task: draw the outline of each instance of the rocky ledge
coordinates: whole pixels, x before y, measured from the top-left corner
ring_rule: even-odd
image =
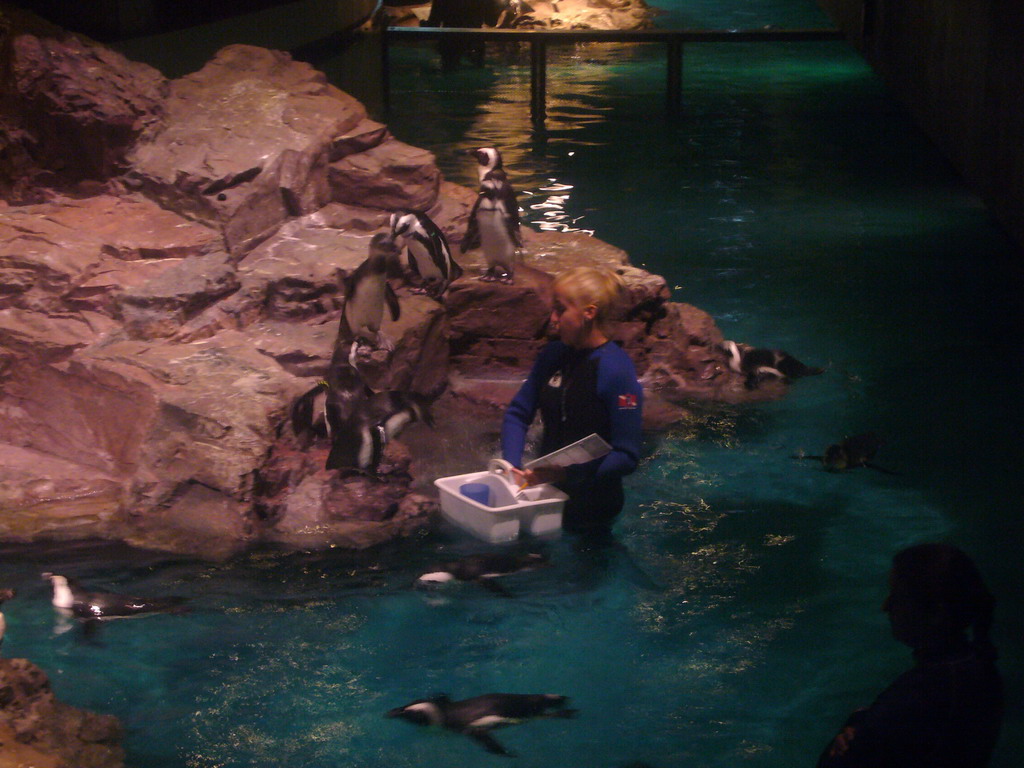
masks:
[[[397,345],[392,357],[377,352],[364,371],[372,388],[411,391],[435,398],[436,432],[418,423],[389,445],[379,477],[343,477],[323,469],[326,446],[299,449],[287,424],[290,404],[326,371],[343,299],[341,280],[365,259],[370,237],[387,229],[389,214],[404,207],[427,211],[454,243],[460,242],[475,191],[444,181],[430,152],[401,142],[321,73],[281,52],[239,45],[225,47],[202,70],[173,81],[90,40],[11,14],[8,77],[11,86],[0,105],[0,297],[0,539],[20,541],[98,537],[207,556],[220,556],[262,541],[298,547],[369,546],[429,525],[436,508],[430,492],[433,477],[476,469],[495,451],[500,412],[542,342],[551,274],[571,265],[598,262],[618,270],[630,289],[618,329],[648,391],[647,425],[655,429],[684,417],[691,402],[777,398],[785,384],[747,390],[716,347],[723,339],[712,318],[694,306],[672,302],[664,279],[631,266],[624,251],[581,234],[525,232],[524,262],[513,285],[479,282],[480,254],[459,258],[467,274],[453,284],[444,304],[398,286],[402,316],[384,329]]]
[[[116,717],[84,711],[58,701],[53,694],[46,673],[27,660],[0,658],[0,768],[35,766],[39,768],[121,768],[124,764],[124,753],[121,744],[124,735],[122,726]]]

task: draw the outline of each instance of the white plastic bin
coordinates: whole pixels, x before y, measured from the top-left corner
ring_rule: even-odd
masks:
[[[439,491],[442,514],[449,521],[479,538],[492,543],[515,541],[521,534],[552,537],[560,535],[563,508],[568,496],[550,484],[537,485],[518,490],[506,480],[508,464],[492,460],[489,470],[435,479],[435,485]],[[490,488],[490,504],[483,504],[459,493],[460,486],[470,483],[482,483]]]

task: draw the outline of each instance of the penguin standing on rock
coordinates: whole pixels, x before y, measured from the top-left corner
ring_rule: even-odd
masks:
[[[413,291],[425,293],[436,299],[440,298],[447,289],[449,284],[463,274],[463,270],[454,259],[447,239],[443,232],[425,213],[410,210],[392,214],[390,221],[392,239],[401,247],[407,248],[409,269],[422,284]]]
[[[824,373],[824,368],[807,366],[785,351],[772,349],[756,348],[727,339],[722,346],[722,351],[727,355],[730,369],[745,376],[745,388],[755,390],[766,378],[774,378],[784,381]]]
[[[367,411],[370,392],[353,362],[359,345],[353,340],[346,357],[345,350],[339,331],[339,339],[325,379],[316,386],[323,388],[323,409],[326,432],[332,446],[325,465],[327,469],[351,468],[366,471],[375,468],[383,451],[383,443],[379,432],[370,421]]]
[[[480,190],[470,214],[466,231],[461,244],[462,253],[478,247],[482,249],[487,268],[480,280],[512,283],[517,250],[522,247],[518,209],[515,193],[502,166],[501,156],[497,149],[488,147],[475,150],[473,154],[477,158]]]
[[[505,749],[489,732],[495,728],[532,718],[541,717],[569,718],[575,716],[577,710],[564,708],[568,697],[555,694],[518,694],[492,693],[454,702],[446,695],[415,701],[387,712],[386,717],[401,718],[418,725],[429,726],[440,726],[468,736],[480,742],[489,752],[506,756],[515,756],[512,752]]]
[[[291,408],[292,429],[306,448],[317,437],[330,439],[331,449],[325,465],[326,469],[353,470],[375,474],[387,443],[409,424],[420,420],[433,428],[434,423],[430,410],[430,399],[420,394],[389,391],[374,393],[366,386],[355,365],[356,341],[346,348],[339,340],[326,377],[297,399]]]
[[[385,233],[377,233],[370,241],[368,257],[344,281],[345,302],[339,329],[339,341],[356,342],[364,340],[382,349],[393,351],[394,343],[380,331],[386,305],[394,322],[400,317],[400,309],[397,297],[387,280],[389,268],[398,261],[398,250],[390,235]]]

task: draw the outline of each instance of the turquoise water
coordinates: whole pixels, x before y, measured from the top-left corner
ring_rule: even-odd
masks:
[[[828,372],[797,383],[783,402],[707,409],[696,422],[650,437],[643,465],[632,478],[612,549],[587,550],[568,537],[547,547],[553,566],[507,579],[510,599],[468,585],[432,594],[409,587],[434,557],[478,551],[483,546],[447,530],[370,553],[253,553],[226,564],[197,563],[114,547],[0,548],[0,582],[21,591],[5,608],[10,627],[3,654],[30,657],[47,671],[62,699],[124,719],[130,766],[432,766],[514,764],[537,766],[789,766],[810,765],[850,709],[864,705],[910,661],[908,650],[891,640],[881,604],[889,558],[904,545],[935,537],[956,542],[974,556],[1000,601],[996,633],[1011,707],[994,766],[1017,766],[1021,744],[1022,601],[1020,597],[1022,374],[1020,257],[980,204],[857,56],[842,44],[688,46],[684,72],[684,116],[662,119],[664,73],[661,50],[573,48],[551,58],[547,131],[532,132],[528,115],[529,63],[518,53],[489,52],[494,68],[440,74],[429,48],[396,50],[391,130],[399,139],[433,150],[448,179],[472,185],[476,172],[457,148],[499,145],[534,227],[587,230],[630,253],[633,262],[668,278],[675,299],[708,310],[728,338],[786,349]],[[486,754],[471,740],[382,718],[389,708],[441,691],[460,698],[494,690],[566,693],[581,712],[576,720],[535,721],[502,731],[498,739],[521,756],[513,762]],[[102,589],[190,595],[194,612],[111,624],[91,638],[55,623],[39,571],[62,570]],[[663,27],[819,26],[826,21],[812,3],[796,0],[702,3],[664,2]],[[889,440],[877,458],[897,476],[862,470],[838,476],[789,457],[871,428]],[[335,82],[363,97],[339,62],[324,63]]]

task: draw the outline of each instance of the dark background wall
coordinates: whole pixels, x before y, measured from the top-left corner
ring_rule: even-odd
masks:
[[[896,99],[904,103],[969,184],[975,188],[1015,240],[1024,246],[1024,2],[1017,0],[818,0],[887,84]]]

